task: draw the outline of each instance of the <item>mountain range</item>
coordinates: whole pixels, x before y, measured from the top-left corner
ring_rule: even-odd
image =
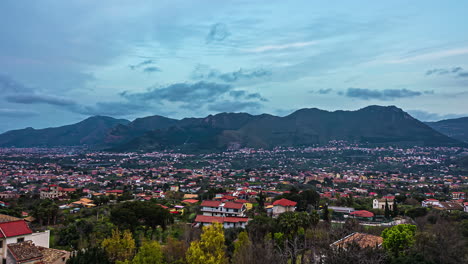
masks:
[[[192,151],[210,151],[241,147],[270,148],[277,146],[306,146],[326,143],[332,140],[339,140],[376,145],[419,146],[447,146],[462,145],[460,137],[453,138],[446,135],[451,123],[445,125],[443,129],[433,123],[426,123],[421,122],[395,106],[370,106],[354,111],[326,111],[314,108],[298,110],[291,114],[283,117],[266,114],[254,115],[243,113],[222,113],[201,118],[186,118],[178,120],[156,115],[137,119],[131,122],[127,120],[101,116],[92,117],[72,125],[37,130],[31,128],[9,131],[0,135],[0,147],[27,147],[38,146],[42,147],[87,145],[86,146],[115,151],[150,151],[168,149],[174,149]]]

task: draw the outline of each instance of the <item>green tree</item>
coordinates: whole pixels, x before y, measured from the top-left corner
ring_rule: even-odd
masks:
[[[390,211],[388,203],[388,200],[386,200],[385,203],[385,210],[384,214],[386,219],[389,219],[390,217]]]
[[[408,224],[401,224],[385,229],[382,233],[383,241],[382,246],[387,250],[395,256],[404,255],[406,250],[407,250],[414,244],[415,240],[416,226]]]
[[[392,216],[395,217],[398,215],[398,210],[396,200],[395,198],[393,201],[393,212]]]
[[[232,263],[235,264],[248,264],[250,261],[249,250],[251,246],[251,242],[246,231],[242,231],[244,232],[240,232],[237,239],[234,243],[234,251],[232,259]]]
[[[224,233],[222,225],[218,223],[215,223],[211,225],[203,228],[203,232],[199,241],[192,242],[186,254],[187,262],[190,264],[225,264],[229,262],[225,254],[225,248],[226,250]]]
[[[109,259],[114,262],[119,261],[125,261],[131,259],[135,251],[135,242],[130,231],[126,230],[122,233],[117,229],[112,232],[112,236],[108,238],[104,239],[101,245],[105,251]]]
[[[126,263],[131,264],[161,264],[165,263],[164,260],[163,251],[162,253],[161,245],[156,241],[145,241],[135,256],[131,261],[119,262],[116,263],[118,264],[122,264]]]

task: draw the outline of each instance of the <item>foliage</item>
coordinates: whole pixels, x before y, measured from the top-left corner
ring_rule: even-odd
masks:
[[[77,251],[77,253],[71,255],[71,257],[67,260],[66,264],[110,264],[110,262],[102,248],[96,247],[92,247],[94,248],[89,248],[85,250],[81,250]]]
[[[40,225],[46,224],[47,225],[55,225],[57,221],[57,218],[59,214],[59,208],[57,204],[52,200],[48,199],[44,199],[35,207],[32,213],[33,216],[39,221]]]
[[[130,261],[121,262],[117,261],[117,264],[127,264],[125,263],[132,264],[160,264],[164,263],[164,258],[161,246],[157,241],[145,241],[134,258]]]
[[[117,261],[125,261],[130,259],[133,255],[135,251],[135,242],[130,231],[126,230],[122,233],[117,229],[112,232],[112,236],[103,240],[102,247],[105,251],[109,259],[114,262]]]
[[[225,255],[225,241],[223,229],[222,225],[218,223],[215,223],[211,225],[203,228],[203,233],[202,233],[200,241],[196,241],[192,242],[187,252],[186,256],[188,264],[226,264],[228,261]]]
[[[125,229],[135,230],[139,226],[144,225],[153,229],[159,226],[166,228],[168,224],[172,223],[173,221],[172,215],[168,211],[157,204],[152,202],[143,202],[138,201],[134,202],[125,202],[112,209],[111,214],[111,221],[115,224],[120,228]]]
[[[415,240],[416,226],[408,224],[400,224],[386,229],[382,232],[383,242],[382,246],[395,256],[401,255],[414,244]]]

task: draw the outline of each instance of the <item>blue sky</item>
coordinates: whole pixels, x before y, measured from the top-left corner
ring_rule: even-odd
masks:
[[[285,115],[299,108],[314,107],[329,110],[354,110],[373,104],[398,106],[423,120],[435,120],[468,115],[468,62],[467,1],[234,1],[173,0],[167,1],[128,1],[54,0],[30,1],[2,0],[0,7],[0,131],[31,126],[37,128],[67,124],[81,120],[91,115],[106,115],[128,119],[157,114],[176,118],[204,116],[224,111],[231,112],[267,113]]]

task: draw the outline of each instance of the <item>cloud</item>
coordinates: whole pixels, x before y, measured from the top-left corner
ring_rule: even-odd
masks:
[[[309,91],[310,93],[314,93],[322,95],[329,94],[334,90],[330,88],[326,89],[321,89]]]
[[[206,37],[206,42],[208,43],[213,42],[215,41],[220,42],[224,40],[228,37],[229,37],[230,33],[226,24],[222,23],[217,23],[212,25],[208,34]]]
[[[234,90],[229,92],[229,95],[236,99],[243,99],[252,100],[252,99],[261,101],[265,102],[269,100],[265,98],[260,94],[258,93],[248,93],[247,91],[243,90]]]
[[[454,67],[450,69],[448,68],[436,68],[426,71],[425,75],[427,76],[434,75],[449,75],[465,78],[463,77],[468,77],[468,72],[464,71],[462,67]]]
[[[147,65],[153,64],[154,62],[153,60],[149,59],[150,60],[146,60],[134,65],[129,65],[129,68],[133,70],[134,70]]]
[[[0,91],[2,94],[7,93],[23,92],[28,91],[31,89],[18,82],[9,76],[4,74],[0,74]]]
[[[197,65],[192,73],[192,79],[199,80],[216,80],[231,83],[243,81],[260,80],[265,80],[269,78],[273,73],[269,70],[261,68],[255,69],[244,69],[240,68],[239,70],[231,72],[226,72],[224,73],[205,65]]]
[[[309,46],[318,44],[318,42],[316,41],[310,41],[306,42],[297,42],[284,44],[274,45],[270,45],[260,46],[255,48],[249,49],[244,50],[244,51],[252,53],[259,53],[272,51],[276,51],[294,48],[301,48]]]
[[[375,90],[360,88],[349,88],[341,94],[347,97],[360,99],[365,100],[372,100],[372,99],[385,101],[389,101],[402,98],[409,98],[419,96],[426,94],[432,93],[432,91],[426,91],[422,92],[405,89],[393,89]]]
[[[153,67],[147,67],[143,69],[143,72],[148,73],[161,72],[161,70],[157,67],[151,66]]]
[[[27,117],[34,116],[38,115],[38,113],[33,111],[24,110],[16,109],[0,108],[0,116],[3,117],[12,117],[10,118]]]
[[[145,102],[149,101],[158,102],[162,101],[175,102],[179,102],[191,104],[199,104],[212,102],[232,89],[232,86],[225,84],[210,83],[201,81],[193,84],[187,83],[176,83],[160,88],[149,88],[146,92],[138,93],[133,93],[126,91],[121,93],[120,95],[130,101],[138,101]]]
[[[208,110],[212,111],[221,112],[238,112],[248,110],[253,110],[261,108],[261,103],[257,102],[250,102],[234,101],[230,101],[226,100],[226,101],[217,102],[208,106]]]
[[[243,90],[234,90],[234,87],[228,84],[224,84],[200,81],[195,83],[177,83],[158,88],[149,88],[146,92],[136,93],[131,93],[127,91],[121,93],[120,95],[132,104],[147,105],[156,104],[161,105],[167,102],[172,103],[180,103],[182,108],[191,109],[201,109],[206,108],[212,111],[238,111],[246,109],[255,109],[261,107],[261,102],[268,101],[258,93],[253,93]]]
[[[408,110],[407,112],[412,116],[417,119],[421,121],[437,121],[447,119],[458,118],[468,116],[468,114],[443,114],[433,113],[425,111],[419,110]]]
[[[15,95],[10,95],[5,98],[8,102],[14,103],[25,104],[46,104],[60,106],[65,106],[76,105],[76,102],[70,99],[62,97],[45,95],[35,94],[13,94]]]

